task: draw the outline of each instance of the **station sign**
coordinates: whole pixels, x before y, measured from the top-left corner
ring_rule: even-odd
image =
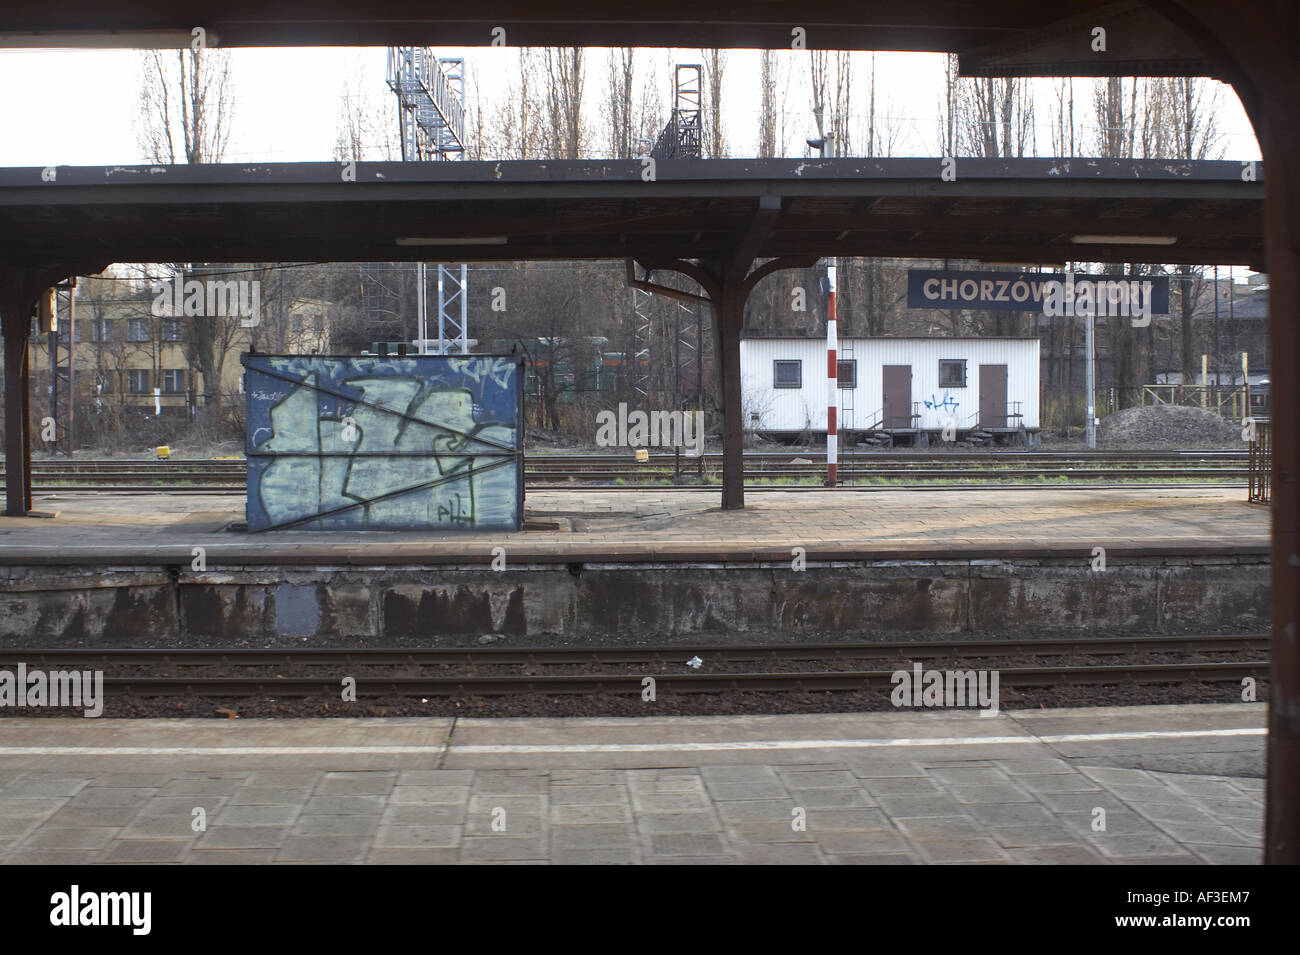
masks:
[[[1043,312],[1057,306],[1056,314],[1074,314],[1073,302],[1093,302],[1096,315],[1140,313],[1165,315],[1169,309],[1169,278],[1154,276],[1094,275],[1038,272],[934,270],[910,269],[908,273],[908,308],[963,309]],[[1107,308],[1123,302],[1124,311]]]

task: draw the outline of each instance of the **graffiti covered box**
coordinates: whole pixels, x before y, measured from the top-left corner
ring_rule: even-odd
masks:
[[[522,360],[512,356],[381,356],[339,357],[244,354],[246,402],[247,522],[250,532],[287,528],[315,530],[518,530],[523,522]]]

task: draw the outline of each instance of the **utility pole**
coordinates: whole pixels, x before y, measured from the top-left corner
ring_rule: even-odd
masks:
[[[1221,383],[1220,340],[1219,301],[1219,278],[1218,267],[1217,264],[1214,268],[1214,337],[1213,352],[1215,379],[1215,392],[1214,397],[1217,411],[1219,400],[1219,391]]]
[[[1237,355],[1236,346],[1235,302],[1235,267],[1229,266],[1229,311],[1228,322],[1229,354]],[[1234,406],[1236,401],[1236,390],[1234,385],[1231,389]],[[1234,371],[1232,377],[1234,383],[1236,375]]]
[[[57,430],[58,416],[58,361],[57,357],[58,345],[58,323],[57,292],[51,291],[48,296],[43,294],[40,302],[43,311],[48,310],[48,316],[40,316],[49,320],[47,339],[50,364],[50,418]],[[57,448],[57,431],[56,429],[54,442],[48,450],[52,457]]]
[[[416,270],[416,276],[417,288],[416,292],[417,310],[417,332],[419,339],[418,354],[423,355],[427,354],[427,303],[426,299],[427,285],[427,267],[425,262],[418,262]],[[441,353],[441,341],[438,349]]]
[[[69,281],[56,285],[50,298],[51,321],[50,325],[51,419],[58,423],[58,388],[60,368],[59,352],[60,348],[58,314],[60,292],[67,292],[68,297],[67,324],[68,337],[67,352],[67,402],[66,455],[71,457],[73,453],[75,418],[75,356],[76,336],[74,299],[76,282],[75,277]],[[50,450],[52,456],[57,450],[59,442],[56,431],[56,438]]]
[[[278,274],[279,285],[277,297],[277,305],[279,317],[278,327],[280,336],[283,340],[286,330],[286,315],[284,285],[285,270],[282,263],[278,269],[279,275]]]
[[[72,458],[75,433],[75,360],[76,338],[75,311],[75,294],[76,280],[74,276],[65,286],[68,293],[68,321],[69,335],[68,358],[68,411],[67,456]]]
[[[1088,449],[1096,449],[1096,426],[1097,422],[1095,400],[1095,309],[1088,309],[1088,313],[1085,317],[1086,390],[1087,399],[1086,441]]]

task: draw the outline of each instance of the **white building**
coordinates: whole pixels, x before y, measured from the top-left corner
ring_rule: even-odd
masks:
[[[1040,425],[1040,343],[1038,339],[986,338],[858,338],[839,340],[838,426],[841,431],[939,434],[947,427],[962,435],[978,429],[998,433],[1036,433]],[[827,359],[825,339],[802,338],[748,338],[741,341],[741,375],[745,428],[779,436],[827,430]]]

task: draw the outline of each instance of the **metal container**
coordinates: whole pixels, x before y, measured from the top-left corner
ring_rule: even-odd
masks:
[[[523,524],[522,358],[495,355],[372,357],[281,356],[244,353],[246,406],[247,520],[248,530],[518,530]]]

